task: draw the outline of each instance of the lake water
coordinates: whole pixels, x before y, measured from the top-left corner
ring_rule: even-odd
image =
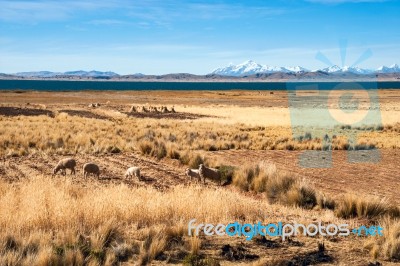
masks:
[[[385,89],[400,89],[400,82],[312,82],[162,82],[130,81],[77,81],[55,80],[0,80],[0,90],[27,90],[50,91],[69,91],[92,90],[283,90],[301,87],[305,89],[310,88],[317,88],[320,90],[326,90],[335,88],[346,89],[353,89],[357,88],[374,89],[378,88]]]

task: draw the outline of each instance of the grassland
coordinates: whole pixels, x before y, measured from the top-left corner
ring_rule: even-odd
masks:
[[[397,194],[399,166],[394,162],[400,146],[399,104],[396,91],[380,91],[383,124],[354,127],[319,128],[305,129],[303,136],[293,136],[288,119],[287,99],[284,93],[233,92],[186,92],[179,94],[172,92],[132,92],[72,93],[2,92],[0,103],[0,190],[0,265],[130,265],[147,264],[228,265],[243,264],[266,265],[364,265],[377,260],[389,266],[400,261],[399,198]],[[276,238],[247,241],[238,237],[188,237],[187,224],[190,219],[215,224],[237,221],[248,222],[299,222],[348,223],[352,227],[363,225],[381,225],[388,230],[384,237],[295,237],[283,242]],[[332,170],[302,169],[297,166],[295,157],[304,150],[333,150],[334,164]],[[189,180],[184,175],[186,167],[196,167],[200,162],[224,170],[225,186],[220,186],[209,180],[205,186]],[[137,117],[127,113],[131,104],[142,105],[173,105],[179,114],[172,117]],[[378,164],[364,163],[360,165],[346,163],[346,150],[369,150],[379,148],[383,157]],[[58,160],[67,156],[76,158],[78,162],[77,176],[51,176],[52,169]],[[83,180],[81,166],[90,160],[100,164],[101,179]],[[131,165],[141,166],[143,180],[125,180],[122,173]],[[344,136],[350,132],[358,136],[358,143],[350,144]],[[322,140],[325,133],[331,137],[332,145],[327,147]],[[90,102],[102,103],[99,108],[87,108]],[[374,188],[359,184],[371,184],[375,179],[380,181]],[[313,108],[320,104],[316,98]]]

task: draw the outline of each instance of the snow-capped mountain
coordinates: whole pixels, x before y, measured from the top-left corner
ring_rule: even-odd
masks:
[[[399,73],[400,71],[400,66],[399,68],[398,64],[394,64],[388,67],[386,66],[382,66],[378,68],[376,72],[379,73]]]
[[[369,74],[375,72],[372,70],[368,69],[364,69],[357,67],[352,67],[348,66],[340,67],[336,65],[331,66],[326,68],[320,69],[318,70],[321,71],[329,73],[345,73],[364,74]]]
[[[214,74],[226,76],[236,76],[251,75],[261,73],[271,73],[282,72],[287,73],[294,72],[298,72],[309,71],[304,68],[299,66],[293,67],[281,67],[262,65],[255,62],[251,60],[249,60],[237,65],[231,64],[225,67],[215,69],[211,74]]]
[[[78,71],[68,71],[63,73],[61,72],[42,71],[32,72],[20,72],[15,74],[16,76],[25,77],[33,77],[48,78],[60,76],[67,76],[88,77],[111,77],[118,76],[118,74],[113,72],[107,71],[109,72],[94,71],[96,70],[90,71],[84,71],[80,70]]]
[[[335,65],[325,68],[321,69],[319,69],[313,72],[320,71],[321,71],[329,73],[338,73],[342,71],[342,70],[339,66]]]
[[[259,64],[253,61],[249,60],[237,65],[231,64],[225,67],[215,69],[211,74],[215,74],[225,76],[243,76],[256,74],[263,73],[275,73],[279,72],[286,73],[294,73],[317,72],[325,72],[331,74],[337,74],[350,73],[362,75],[377,73],[400,73],[400,67],[396,64],[389,67],[383,66],[375,70],[360,68],[361,67],[348,66],[340,67],[336,65],[331,66],[326,68],[319,69],[311,71],[305,68],[300,66],[290,67],[273,67]]]
[[[292,67],[286,67],[286,69],[290,72],[298,73],[303,72],[308,72],[309,70],[303,67],[299,66],[296,66]]]
[[[369,74],[374,73],[374,70],[369,69],[365,69],[357,67],[350,67],[346,66],[342,68],[342,72],[349,72],[357,74]]]

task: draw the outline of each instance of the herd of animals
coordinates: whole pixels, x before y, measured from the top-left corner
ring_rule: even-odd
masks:
[[[193,169],[187,168],[185,172],[186,176],[191,180],[195,179],[200,182],[202,179],[205,184],[205,178],[218,181],[221,185],[221,174],[219,170],[214,168],[207,167],[201,163],[198,169]],[[77,164],[75,159],[71,158],[65,158],[60,160],[53,170],[54,175],[59,172],[63,175],[66,175],[66,171],[67,169],[71,171],[71,174],[75,174],[75,168]],[[90,162],[83,165],[83,173],[85,179],[90,175],[95,175],[98,179],[100,175],[100,169],[98,165],[94,163]],[[131,166],[126,170],[125,174],[125,178],[131,178],[136,177],[140,181],[142,180],[140,170],[140,168],[136,166]]]
[[[129,111],[131,113],[176,113],[174,106],[172,106],[169,110],[167,106],[138,106],[132,105]],[[101,104],[99,103],[91,103],[87,106],[90,108],[96,108],[101,106]]]
[[[147,106],[149,107],[143,106],[136,106],[132,105],[129,111],[131,113],[174,113],[176,112],[173,106],[171,109],[169,109],[165,106],[159,106],[161,107],[153,106]]]

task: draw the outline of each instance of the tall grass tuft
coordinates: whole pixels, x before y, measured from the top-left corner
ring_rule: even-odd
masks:
[[[394,219],[384,218],[380,224],[383,229],[383,235],[374,237],[370,236],[365,242],[365,248],[370,251],[371,256],[375,259],[382,258],[380,259],[395,261],[397,262],[400,261],[400,220]]]
[[[279,171],[276,169],[275,165],[269,164],[262,162],[262,163],[251,165],[245,165],[236,170],[233,179],[233,184],[240,188],[241,190],[246,191],[265,192],[270,203],[280,203],[291,206],[296,206],[308,209],[313,208],[317,203],[316,191],[303,180],[299,180],[285,172]]]
[[[199,168],[200,163],[201,164],[204,164],[204,159],[200,154],[191,152],[189,151],[182,155],[179,159],[182,164],[186,165],[190,168],[195,169]]]
[[[400,217],[400,210],[398,207],[390,205],[386,200],[382,200],[377,198],[367,198],[355,195],[356,194],[346,194],[343,198],[335,210],[335,212],[338,217],[347,219],[349,218],[360,217],[364,218],[373,219],[387,215],[393,217]]]

